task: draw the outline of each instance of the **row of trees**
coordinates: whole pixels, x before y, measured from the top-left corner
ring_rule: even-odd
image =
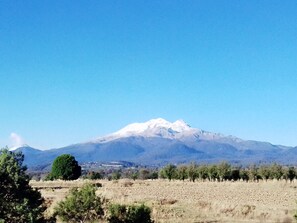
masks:
[[[283,179],[291,181],[295,179],[297,175],[296,169],[294,167],[290,167],[282,166],[278,164],[274,163],[269,165],[262,165],[258,166],[254,165],[247,167],[243,167],[233,166],[226,162],[221,162],[220,164],[198,165],[196,163],[192,163],[188,165],[183,165],[177,166],[169,164],[160,170],[159,173],[160,178],[166,178],[170,181],[173,179],[185,180],[188,179],[193,182],[198,179],[200,180],[219,181],[231,180],[234,181],[240,180],[247,181],[254,181],[263,180],[274,179],[278,180]]]
[[[197,179],[201,180],[218,181],[230,180],[237,181],[237,180],[252,181],[274,179],[278,180],[283,179],[291,181],[297,177],[296,169],[293,167],[282,166],[276,163],[258,166],[254,165],[247,167],[232,166],[232,165],[226,162],[222,162],[218,164],[209,164],[199,165],[195,163],[192,163],[188,165],[182,165],[176,166],[172,164],[169,164],[159,170],[142,168],[138,170],[136,169],[128,169],[116,170],[108,174],[103,171],[98,172],[92,171],[85,173],[84,178],[93,179],[99,179],[106,178],[110,180],[117,180],[121,178],[129,178],[134,180],[139,179],[143,180],[148,179],[166,178],[170,181],[174,179],[184,180],[188,179],[193,182]],[[76,179],[81,176],[81,169],[74,157],[68,154],[64,154],[56,158],[53,163],[51,172],[47,178],[51,180],[55,179],[72,180]]]
[[[121,178],[133,179],[134,180],[139,179],[143,180],[150,179],[159,179],[157,178],[172,180],[185,180],[194,181],[198,180],[202,181],[206,180],[213,181],[221,181],[230,180],[235,181],[239,180],[248,181],[253,181],[273,179],[279,180],[283,179],[289,181],[291,181],[297,177],[297,170],[293,167],[283,166],[275,163],[271,164],[256,166],[255,164],[248,167],[233,166],[225,161],[218,164],[209,164],[199,165],[195,163],[192,163],[188,165],[177,165],[169,164],[163,168],[157,169],[144,168],[138,169],[124,169],[109,171],[107,172],[103,170],[97,171],[91,171],[84,173],[83,177],[87,179],[102,179],[117,180]]]

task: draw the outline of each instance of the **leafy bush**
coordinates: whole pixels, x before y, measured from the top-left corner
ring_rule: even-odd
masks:
[[[5,149],[0,151],[0,222],[20,223],[25,222],[44,222],[43,213],[45,211],[45,207],[43,205],[44,200],[41,196],[40,192],[32,188],[29,184],[29,176],[25,172],[26,168],[22,165],[24,158],[23,154],[19,153],[14,153]]]
[[[118,171],[114,171],[116,172],[113,172],[111,176],[112,180],[119,180],[121,177],[121,173]]]
[[[103,214],[104,214],[100,197],[96,196],[96,187],[90,184],[86,184],[88,185],[83,186],[80,190],[76,188],[72,189],[69,195],[54,208],[54,215],[59,217],[62,220],[68,222],[84,222],[97,220],[102,218]]]
[[[141,206],[136,206],[132,205],[130,206],[115,204],[114,204],[109,207],[110,216],[107,221],[110,223],[153,223],[153,221],[150,216],[151,212],[150,208],[142,204]]]
[[[64,155],[59,156],[55,159],[53,163],[51,172],[48,177],[48,179],[52,180],[55,179],[70,180],[74,180],[80,177],[81,173],[81,168],[78,164],[78,163],[72,155],[66,154],[62,154]]]
[[[88,172],[86,175],[85,174],[83,178],[86,179],[94,180],[101,179],[103,178],[101,173],[99,172],[92,171]]]

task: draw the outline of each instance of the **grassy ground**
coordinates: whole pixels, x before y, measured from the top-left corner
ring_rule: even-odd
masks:
[[[96,192],[115,203],[126,204],[144,203],[152,208],[153,219],[157,222],[184,222],[263,222],[284,223],[295,222],[293,216],[297,207],[296,203],[297,197],[297,183],[287,183],[284,181],[272,181],[255,183],[237,182],[190,182],[174,181],[170,182],[163,180],[146,181],[136,180],[137,181],[128,180],[110,181],[100,180],[103,186]],[[49,206],[48,213],[52,211],[53,206],[67,195],[69,188],[82,186],[87,181],[78,181],[67,182],[62,181],[44,182],[30,181],[33,187],[41,188],[40,191],[47,201]]]

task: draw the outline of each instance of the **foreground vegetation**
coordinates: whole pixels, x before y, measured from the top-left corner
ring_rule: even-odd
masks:
[[[63,181],[44,182],[48,184],[41,187],[42,182],[29,185],[29,177],[26,173],[26,168],[22,165],[24,158],[23,154],[11,152],[7,150],[0,150],[0,222],[54,222],[58,221],[71,222],[89,222],[98,221],[116,223],[132,223],[136,222],[151,223],[153,218],[158,221],[164,217],[164,222],[178,222],[178,219],[187,219],[191,222],[209,219],[209,216],[203,216],[204,211],[217,220],[219,215],[223,219],[236,219],[261,220],[274,219],[274,213],[268,210],[275,210],[274,206],[270,207],[266,201],[267,197],[261,198],[262,194],[269,194],[274,197],[274,189],[278,190],[277,194],[285,192],[281,198],[276,198],[272,201],[288,205],[284,209],[278,206],[286,215],[281,215],[287,222],[291,221],[293,216],[291,203],[297,195],[293,181],[296,177],[296,168],[275,164],[245,167],[233,166],[225,162],[215,165],[199,165],[195,163],[177,166],[170,164],[158,170],[145,168],[137,169],[115,169],[107,174],[102,171],[94,171],[84,172],[82,178],[87,179],[88,185],[83,181],[70,181],[70,187],[57,186]],[[51,172],[46,179],[73,180],[81,176],[81,169],[74,157],[66,154],[56,158]],[[240,200],[246,201],[247,197],[241,197],[245,182],[254,182],[248,186],[249,192],[245,192],[258,201],[262,201],[266,206],[267,212],[256,211],[258,203],[250,202],[246,204],[236,203]],[[227,195],[232,191],[226,191],[226,186],[238,190],[233,196],[237,199],[222,208],[215,202],[220,199],[220,204],[224,203],[224,199],[231,200]],[[201,192],[205,193],[211,187],[217,188],[211,193],[216,195],[210,203],[210,197],[203,199],[204,193],[195,199],[195,195]],[[267,182],[267,186],[272,187],[271,191],[266,191],[265,187],[261,188],[259,181]],[[58,190],[64,191],[62,196],[56,200],[52,197]],[[174,215],[168,221],[168,216],[172,212],[171,205],[176,205],[179,211],[173,211]],[[202,190],[203,185],[193,183],[196,181],[203,182],[209,185]],[[271,180],[285,182],[278,185],[271,184]],[[233,181],[240,181],[240,188],[234,187]],[[250,193],[256,193],[258,189],[265,190],[256,196]],[[51,196],[47,196],[47,188],[54,192]],[[195,213],[191,213],[190,207],[198,207]],[[215,192],[222,189],[223,197]],[[105,181],[91,181],[106,177]],[[118,183],[121,178],[132,179],[123,181]],[[168,181],[156,180],[157,178],[168,179]],[[251,189],[255,183],[259,188]],[[143,181],[150,178],[156,181]],[[143,196],[149,191],[148,197]],[[78,187],[77,182],[82,182]],[[134,200],[134,196],[139,199]],[[112,194],[107,193],[111,190]]]
[[[46,210],[45,201],[40,192],[33,188],[29,184],[29,177],[25,172],[26,168],[23,164],[24,156],[20,153],[15,153],[4,149],[0,151],[0,222],[21,223],[28,223],[26,222],[37,223],[56,222],[57,219],[67,222],[92,222],[96,220],[106,220],[112,223],[134,223],[138,222],[147,223],[152,223],[150,215],[150,208],[144,205],[138,206],[133,205],[129,206],[114,204],[105,202],[105,206],[109,205],[109,212],[105,213],[103,199],[96,195],[96,187],[91,184],[84,185],[81,189],[75,188],[71,189],[70,194],[63,200],[58,203],[54,208],[53,214],[46,219],[43,212]],[[54,163],[52,171],[49,175],[49,180],[57,179],[61,179],[65,180],[76,179],[80,176],[81,170],[74,158],[70,155],[66,154],[57,158]]]
[[[45,222],[43,214],[45,210],[44,204],[44,200],[41,196],[40,192],[32,188],[29,184],[29,177],[25,172],[26,168],[22,164],[25,157],[20,153],[13,153],[6,150],[0,150],[0,222]]]

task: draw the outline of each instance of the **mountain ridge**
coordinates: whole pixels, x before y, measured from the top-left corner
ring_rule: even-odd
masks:
[[[27,146],[27,145],[16,149],[15,151],[22,151],[25,155],[25,163],[28,167],[32,167],[40,165],[50,164],[56,156],[66,153],[73,154],[80,163],[89,162],[99,162],[124,161],[144,164],[145,165],[163,165],[167,163],[184,163],[193,161],[200,162],[218,162],[223,160],[235,163],[246,164],[254,163],[277,162],[285,164],[289,164],[297,162],[297,147],[290,147],[275,145],[270,143],[250,140],[243,140],[234,136],[226,136],[222,134],[208,132],[197,128],[193,128],[188,124],[182,120],[171,122],[161,118],[156,118],[143,123],[133,123],[125,127],[114,133],[85,142],[74,144],[60,148],[47,150],[40,150]]]

